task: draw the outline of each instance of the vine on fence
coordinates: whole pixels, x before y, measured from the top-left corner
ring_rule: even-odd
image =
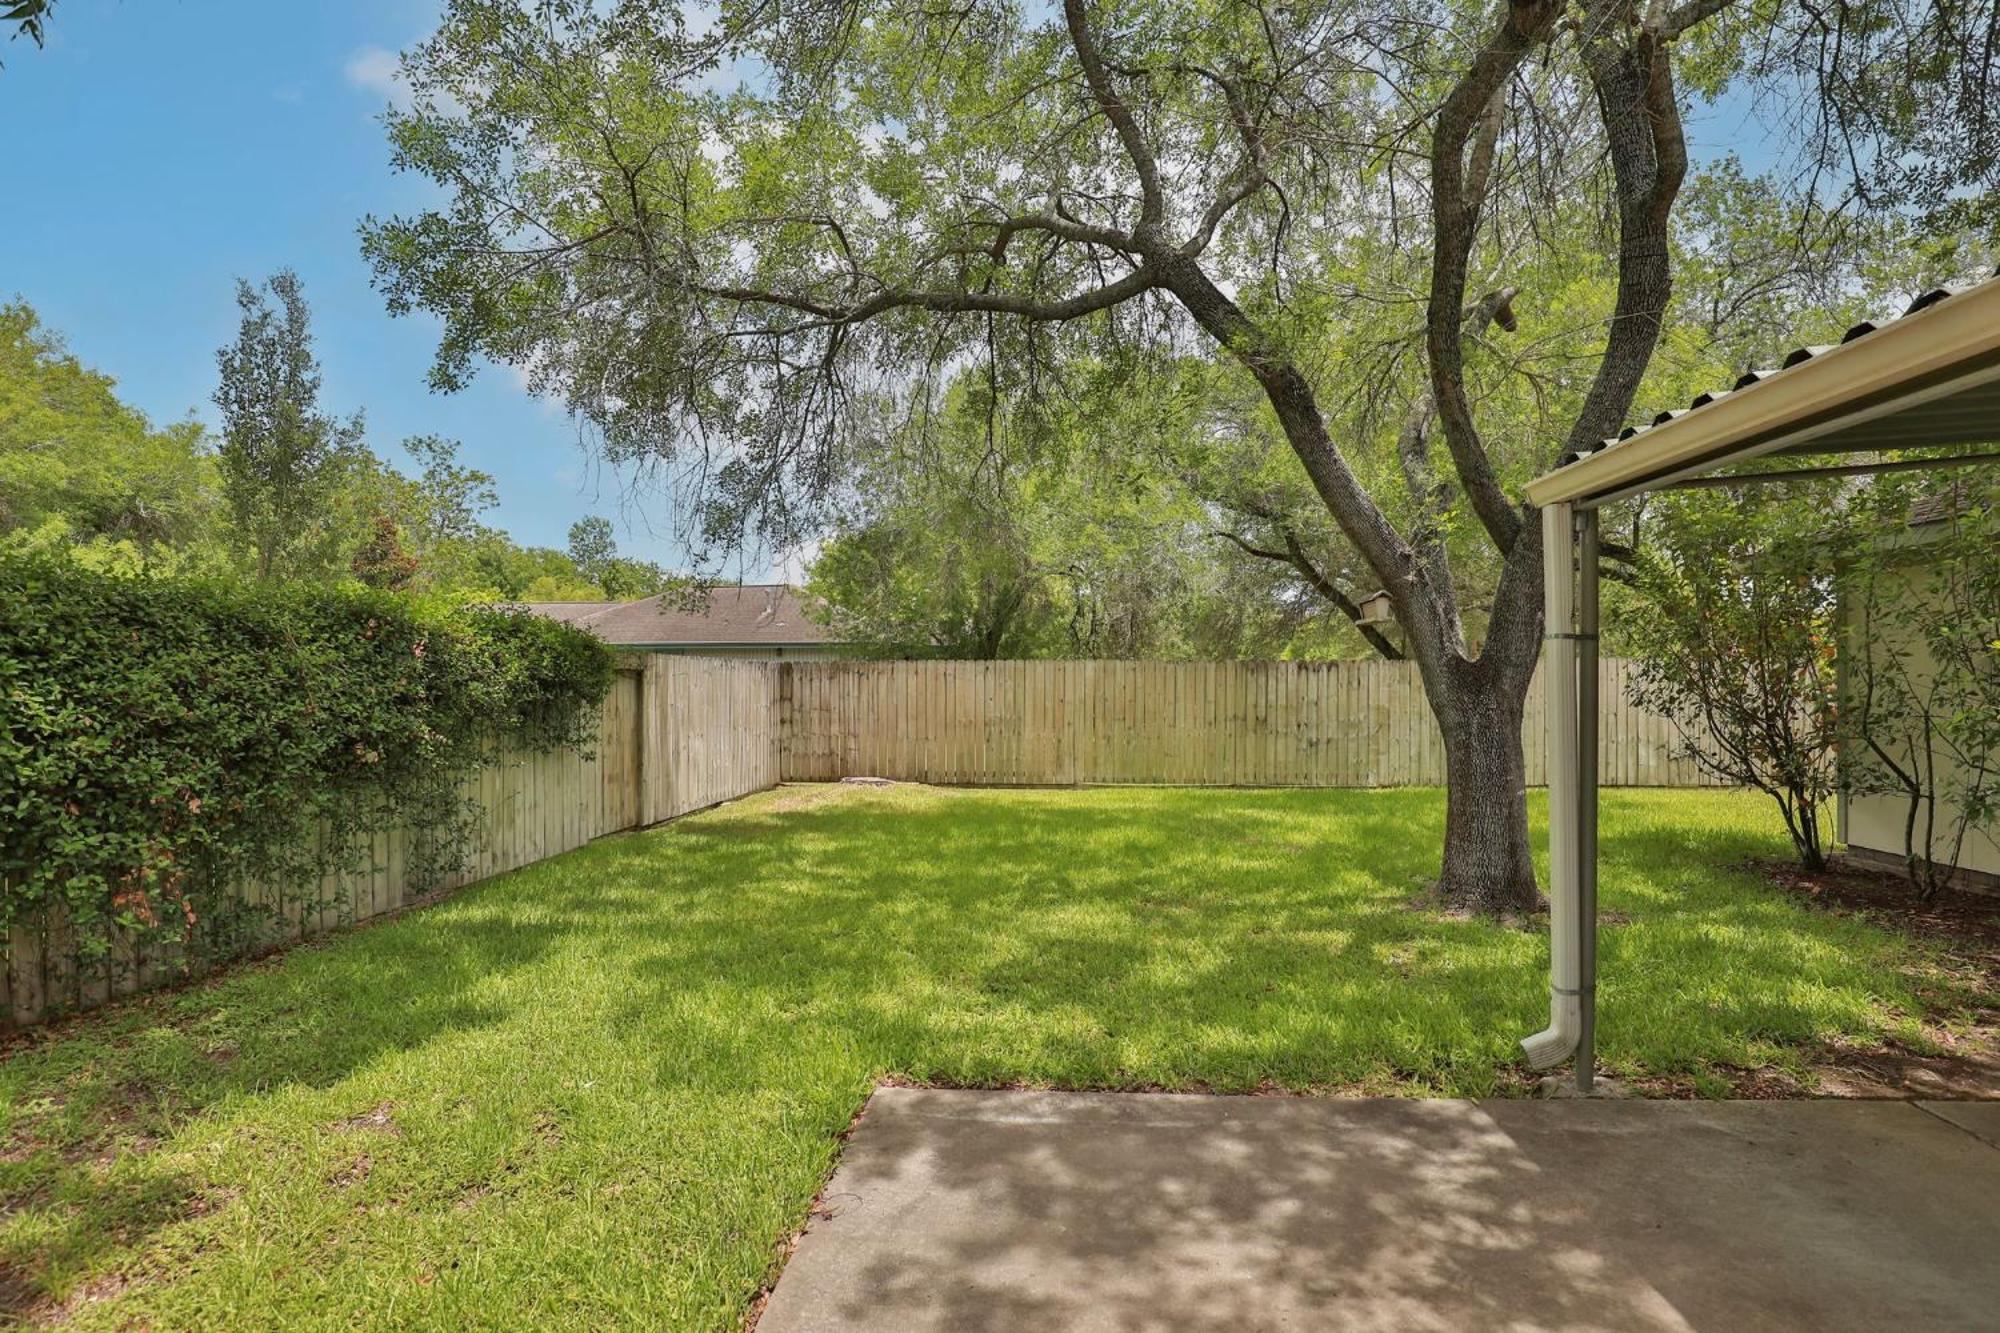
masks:
[[[590,742],[612,669],[609,652],[593,637],[526,613],[464,607],[357,587],[257,586],[211,581],[104,576],[52,557],[0,558],[0,929],[61,919],[82,958],[103,967],[112,940],[170,945],[187,967],[241,952],[286,911],[317,910],[327,876],[365,865],[374,833],[409,828],[409,875],[419,892],[464,862],[477,808],[465,790],[467,776],[508,747],[541,750]]]

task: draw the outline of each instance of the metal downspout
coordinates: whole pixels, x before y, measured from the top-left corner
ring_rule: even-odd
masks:
[[[1582,1033],[1581,924],[1579,889],[1578,682],[1578,631],[1576,622],[1575,527],[1572,505],[1565,502],[1547,505],[1543,509],[1545,650],[1544,674],[1549,832],[1551,960],[1550,964],[1550,1025],[1521,1042],[1530,1066],[1540,1069],[1554,1067],[1572,1054]]]

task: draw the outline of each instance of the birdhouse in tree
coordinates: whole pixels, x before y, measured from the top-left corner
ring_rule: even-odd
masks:
[[[1394,610],[1391,597],[1386,591],[1378,591],[1358,600],[1360,622],[1366,624],[1377,624],[1391,622],[1394,618]]]

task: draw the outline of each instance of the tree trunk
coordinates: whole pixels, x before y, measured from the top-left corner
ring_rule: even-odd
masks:
[[[1447,760],[1447,828],[1439,888],[1448,903],[1483,912],[1529,911],[1539,902],[1527,831],[1522,724],[1525,694],[1541,645],[1541,548],[1537,523],[1518,522],[1492,604],[1487,643],[1478,659],[1466,659],[1458,615],[1448,589],[1426,588],[1420,557],[1376,505],[1329,435],[1309,380],[1188,258],[1172,258],[1161,263],[1162,278],[1198,322],[1258,379],[1289,441],[1332,518],[1389,593],[1405,628],[1409,654],[1420,664],[1425,692],[1444,736]]]
[[[1528,828],[1522,736],[1525,684],[1488,676],[1465,688],[1451,690],[1451,700],[1437,710],[1446,751],[1447,814],[1439,893],[1451,905],[1487,913],[1533,911],[1539,901]]]

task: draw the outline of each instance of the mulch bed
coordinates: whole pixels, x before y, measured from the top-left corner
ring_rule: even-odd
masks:
[[[1992,975],[2000,976],[2000,895],[1943,889],[1930,904],[1919,903],[1912,887],[1898,874],[1837,858],[1828,870],[1813,876],[1791,863],[1763,862],[1754,865],[1781,887],[1817,906],[1869,916],[1890,927],[1939,940],[1969,961],[1982,961]]]
[[[1811,1086],[1803,1086],[1789,1074],[1768,1069],[1732,1071],[1733,1095],[1752,1098],[1816,1096],[1885,1098],[2000,1099],[2000,896],[1960,890],[1943,890],[1929,903],[1919,903],[1913,888],[1898,874],[1838,859],[1824,872],[1809,875],[1790,862],[1760,862],[1751,867],[1813,908],[1864,917],[1884,927],[1921,938],[1939,952],[1956,985],[1950,998],[1922,986],[1919,991],[1957,1009],[1972,995],[1970,1021],[1957,1030],[1935,1029],[1930,1035],[1944,1049],[1938,1053],[1915,1051],[1895,1041],[1867,1048],[1841,1044],[1828,1045],[1813,1058]],[[1656,1095],[1673,1095],[1673,1088],[1647,1089]]]

